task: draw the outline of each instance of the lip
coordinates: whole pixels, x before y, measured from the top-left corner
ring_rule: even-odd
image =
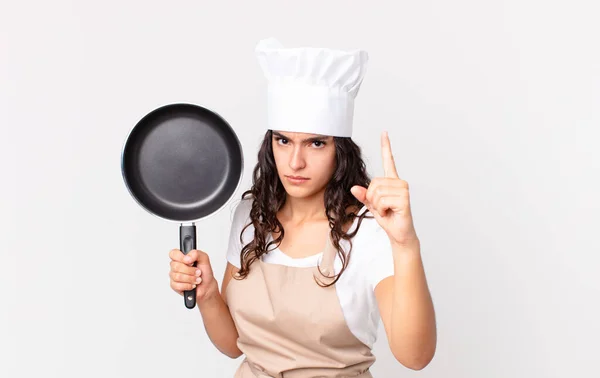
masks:
[[[305,177],[299,176],[289,176],[287,175],[285,176],[290,182],[295,183],[300,183],[308,181],[309,179]]]

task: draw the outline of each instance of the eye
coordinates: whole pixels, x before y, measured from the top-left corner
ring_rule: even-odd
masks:
[[[315,141],[313,141],[313,145],[315,145],[315,147],[320,148],[324,146],[325,144],[326,146],[326,142],[319,140]]]
[[[288,140],[283,138],[277,137],[275,137],[276,142],[280,144],[284,144],[284,145],[288,143]]]

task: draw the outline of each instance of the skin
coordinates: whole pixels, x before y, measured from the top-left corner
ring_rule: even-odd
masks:
[[[389,345],[394,357],[408,369],[421,370],[429,364],[435,353],[437,338],[434,310],[425,275],[420,252],[420,243],[415,231],[410,207],[408,183],[398,177],[387,133],[383,133],[381,139],[382,156],[385,176],[374,178],[368,188],[356,186],[351,189],[352,194],[370,209],[378,223],[388,234],[394,257],[394,275],[383,280],[376,286],[375,293]],[[277,215],[286,230],[286,236],[279,247],[294,258],[305,257],[299,251],[319,251],[322,245],[306,246],[306,240],[324,240],[329,228],[325,214],[324,197],[325,186],[335,169],[335,148],[332,137],[313,134],[273,131],[273,152],[279,176],[287,193],[286,202]],[[226,303],[226,289],[233,275],[239,270],[227,262],[220,292],[207,253],[195,249],[186,255],[177,249],[172,249],[169,254],[171,261],[170,279],[172,289],[182,295],[184,290],[197,289],[197,303],[209,338],[220,351],[231,358],[238,358],[242,353],[237,346],[238,334]],[[288,180],[287,175],[308,177],[308,181],[296,186]],[[302,235],[321,233],[323,238],[307,238]],[[303,248],[293,248],[300,240]]]

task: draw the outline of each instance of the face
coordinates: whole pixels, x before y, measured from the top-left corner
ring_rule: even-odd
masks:
[[[313,134],[279,131],[273,131],[272,144],[274,157],[279,177],[288,195],[295,197],[308,197],[324,190],[335,170],[335,147],[333,137]]]

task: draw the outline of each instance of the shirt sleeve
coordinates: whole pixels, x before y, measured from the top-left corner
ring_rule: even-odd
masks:
[[[388,277],[394,275],[394,265],[393,252],[389,238],[386,233],[381,227],[378,227],[374,233],[372,241],[371,259],[368,265],[367,274],[367,280],[373,291],[379,282]]]
[[[252,200],[248,199],[242,199],[236,206],[232,218],[226,255],[227,261],[237,268],[241,269],[240,258],[243,246],[249,242],[247,238],[249,234],[253,235],[252,226],[251,226],[246,229],[244,233],[244,245],[240,240],[240,235],[242,230],[246,224],[250,223],[250,212]]]

